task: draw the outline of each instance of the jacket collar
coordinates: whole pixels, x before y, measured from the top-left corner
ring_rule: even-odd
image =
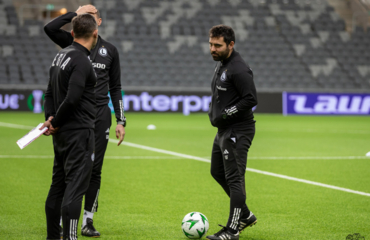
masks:
[[[235,50],[235,48],[233,48],[231,55],[226,59],[222,61],[221,60],[221,65],[226,65],[228,63],[238,54]]]
[[[86,48],[80,44],[74,41],[72,44],[72,45],[78,49],[83,52],[88,56],[90,55],[90,51]]]

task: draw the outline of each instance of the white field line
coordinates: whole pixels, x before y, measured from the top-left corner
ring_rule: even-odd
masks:
[[[333,133],[333,134],[337,133],[360,134],[370,134],[370,131],[366,130],[341,130],[323,129],[279,129],[265,128],[261,128],[261,129],[257,131],[270,132],[295,132],[316,133],[316,132],[323,133]]]
[[[280,156],[268,156],[252,157],[248,156],[248,160],[344,160],[369,159],[370,161],[370,157],[364,156],[303,156],[305,157],[299,156],[292,156],[288,157]],[[209,159],[210,159],[210,157],[206,156],[202,158]]]
[[[137,148],[155,152],[157,152],[174,156],[178,157],[183,158],[191,159],[204,162],[210,162],[210,160],[204,158],[188,155],[175,152],[161,149],[150,147],[133,143],[125,142],[120,143],[123,145],[124,145]],[[120,141],[113,139],[109,139],[109,141],[114,143],[118,143]]]
[[[0,158],[22,158],[26,159],[24,158],[35,159],[54,159],[54,156],[50,155],[0,155]]]
[[[182,157],[170,156],[105,156],[104,159],[183,159]]]
[[[104,159],[120,159],[124,160],[129,159],[172,159],[183,159],[182,157],[168,156],[105,156]],[[50,155],[0,155],[0,159],[2,158],[25,159],[54,159],[54,156]]]
[[[295,181],[312,185],[314,185],[331,189],[333,189],[346,192],[357,194],[370,197],[370,193],[367,193],[339,187],[331,185],[321,183],[307,180],[297,178],[279,174],[263,171],[260,170],[247,168],[247,171],[258,173],[265,175],[272,176],[289,180]]]
[[[12,128],[21,129],[30,130],[37,126],[33,126],[35,127],[27,126],[23,125],[15,124],[0,122],[0,126],[5,127]]]
[[[370,193],[367,193],[339,187],[312,181],[292,177],[280,174],[273,173],[251,168],[247,168],[246,170],[252,172],[261,174],[280,178],[289,180],[308,184],[322,187],[341,191],[365,196],[370,197]],[[124,142],[122,142],[122,144],[128,146],[146,150],[162,153],[181,157],[199,161],[206,162],[210,162],[210,160],[204,158],[196,157],[175,152],[160,149],[146,146],[132,143]],[[118,140],[113,139],[109,139],[109,141],[114,143],[118,143]]]
[[[297,157],[299,156],[293,157],[279,157],[267,156],[265,157],[248,157],[248,159],[259,160],[340,160],[359,159],[370,159],[370,157],[364,156],[322,156],[311,156]]]
[[[248,157],[248,160],[303,160],[338,160],[336,159],[341,160],[362,159],[369,159],[370,161],[370,157],[354,156],[343,157],[337,156],[338,157],[332,156],[334,157]],[[182,159],[185,157],[175,156],[121,156],[106,156],[103,158],[108,159],[124,159],[122,160],[129,159]],[[54,156],[50,155],[0,155],[0,159],[3,158],[31,158],[37,159],[37,158],[41,159],[54,158]],[[210,161],[208,157],[203,157],[203,159],[206,159]]]
[[[317,132],[324,133],[322,132],[331,133],[339,133],[358,134],[370,134],[370,131],[366,130],[341,130],[321,129],[278,129],[266,128],[262,128],[258,131],[265,132],[303,132],[308,133],[313,132],[311,133]],[[34,127],[16,124],[6,123],[4,122],[0,122],[0,127],[6,127],[13,128],[30,130],[34,128]],[[196,128],[199,130],[205,129],[209,130],[206,128]]]
[[[301,179],[279,174],[263,171],[256,169],[248,168],[245,170],[252,172],[270,176],[272,176],[293,181],[295,181],[308,184],[322,187],[337,190],[356,194],[370,197],[370,193],[367,193],[339,187],[312,181]],[[151,151],[157,152],[174,156],[182,158],[185,158],[209,163],[211,161],[208,159],[202,158],[170,151],[165,150],[146,146],[127,142],[122,142],[122,144],[128,146],[146,150]],[[0,122],[0,126],[21,129],[26,129],[31,130],[33,127],[15,124],[6,123]],[[109,141],[114,143],[118,143],[118,140],[113,139],[109,139]],[[44,158],[49,158],[49,156],[45,156]],[[33,155],[28,155],[31,156]]]

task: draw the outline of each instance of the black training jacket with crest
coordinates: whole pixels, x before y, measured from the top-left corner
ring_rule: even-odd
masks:
[[[126,119],[124,115],[124,109],[121,90],[121,83],[120,81],[121,75],[119,55],[116,47],[99,36],[98,42],[94,49],[91,50],[90,59],[91,60],[98,79],[96,87],[96,102],[98,107],[106,105],[109,103],[108,91],[109,91],[114,109],[117,123],[125,125]],[[69,12],[54,19],[44,26],[44,30],[45,32],[51,40],[62,48],[67,47],[72,44],[73,40],[72,34],[60,28],[72,21],[73,17],[78,15],[74,12]]]
[[[218,63],[217,64],[212,81],[212,98],[208,114],[212,125],[218,128],[239,127],[246,127],[250,124],[255,124],[252,108],[257,105],[257,97],[256,90],[253,79],[253,72],[241,57],[239,53],[234,49],[229,58]],[[223,119],[223,111],[228,108],[234,107],[235,106],[238,110],[236,117],[231,119],[227,118]]]
[[[45,97],[45,102],[44,107],[46,120],[51,116],[55,117],[51,121],[53,128],[59,128],[59,132],[67,130],[93,128],[95,127],[96,108],[95,93],[95,87],[97,80],[95,73],[88,57],[90,53],[88,49],[78,43],[74,42],[69,46],[61,50],[55,57],[51,64],[49,72],[49,81]]]

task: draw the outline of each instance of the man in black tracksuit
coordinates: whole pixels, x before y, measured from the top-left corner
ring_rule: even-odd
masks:
[[[224,227],[217,233],[207,237],[207,239],[216,240],[222,240],[226,239],[235,240],[239,240],[239,233],[247,227],[255,224],[257,220],[246,204],[245,177],[244,179],[247,162],[247,154],[255,134],[255,123],[252,108],[257,105],[256,89],[253,80],[253,75],[252,71],[234,48],[235,40],[235,36],[234,31],[229,26],[219,25],[211,28],[209,37],[210,49],[213,59],[218,62],[214,73],[212,84],[212,99],[209,110],[209,117],[212,125],[219,129],[214,140],[211,161],[211,173],[214,179],[219,183],[230,198],[230,209],[229,218],[226,227]]]
[[[46,121],[42,127],[46,126],[48,130],[45,135],[53,135],[54,159],[52,182],[45,205],[45,209],[47,221],[47,239],[60,239],[59,225],[62,209],[62,216],[64,229],[63,238],[67,240],[77,240],[77,226],[81,211],[82,199],[88,188],[94,160],[94,130],[96,111],[95,88],[97,80],[96,75],[89,59],[90,49],[95,46],[98,39],[98,26],[94,17],[89,14],[85,14],[74,18],[72,22],[73,28],[74,42],[68,47],[60,51],[54,58],[49,71],[50,78],[45,96],[45,115]]]
[[[91,50],[90,58],[98,78],[96,89],[97,112],[95,126],[95,159],[90,184],[85,196],[85,208],[81,233],[86,236],[95,237],[100,236],[100,232],[96,231],[93,225],[93,214],[97,211],[98,205],[98,198],[101,182],[101,173],[104,156],[109,138],[109,130],[111,126],[111,111],[108,105],[109,101],[108,92],[109,90],[113,105],[117,122],[116,132],[116,136],[120,138],[118,145],[122,142],[125,132],[124,127],[126,124],[122,99],[120,76],[120,66],[119,55],[116,47],[103,39],[99,36],[97,46]],[[73,38],[70,33],[60,29],[64,25],[71,22],[72,18],[83,13],[91,13],[95,18],[100,26],[101,20],[99,13],[93,5],[86,5],[81,7],[75,12],[70,12],[58,17],[45,25],[44,30],[51,40],[62,48],[68,47],[73,42]]]

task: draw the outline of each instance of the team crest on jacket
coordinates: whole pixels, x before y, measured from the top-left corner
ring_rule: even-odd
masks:
[[[103,47],[102,46],[99,50],[99,54],[104,57],[107,56],[107,49]]]
[[[226,74],[227,70],[225,70],[222,74],[220,78],[220,80],[224,82],[227,78]]]

